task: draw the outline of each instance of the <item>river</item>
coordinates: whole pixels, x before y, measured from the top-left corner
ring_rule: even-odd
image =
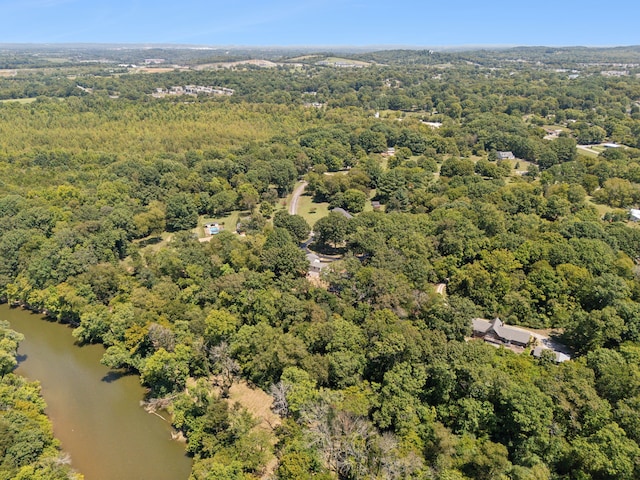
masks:
[[[16,373],[41,383],[43,396],[48,406],[46,412],[52,421],[55,435],[61,442],[63,450],[70,453],[73,467],[84,474],[86,480],[183,480],[188,478],[192,461],[185,455],[184,444],[171,439],[171,425],[157,416],[146,413],[140,405],[144,392],[136,375],[119,376],[98,362],[105,349],[100,345],[76,346],[68,326],[44,320],[42,316],[0,304],[0,320],[8,320],[12,328],[26,336],[19,348],[19,363]]]

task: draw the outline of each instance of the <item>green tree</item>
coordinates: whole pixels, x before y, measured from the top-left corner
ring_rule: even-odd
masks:
[[[196,227],[198,217],[197,208],[191,196],[185,193],[179,193],[171,196],[167,199],[166,208],[166,226],[171,231],[187,230]]]
[[[331,243],[334,248],[346,240],[347,231],[349,220],[339,213],[335,212],[331,212],[327,217],[324,217],[317,221],[314,227],[314,231],[318,242],[326,245]]]
[[[280,210],[275,213],[273,221],[274,226],[286,229],[297,242],[300,243],[306,240],[309,236],[311,228],[303,217],[299,215],[289,215],[285,210]]]

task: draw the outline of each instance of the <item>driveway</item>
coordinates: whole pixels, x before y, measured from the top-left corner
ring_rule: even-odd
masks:
[[[302,194],[308,183],[306,181],[302,181],[295,189],[292,195],[291,201],[289,205],[289,214],[294,215],[297,213],[298,207],[299,199]]]

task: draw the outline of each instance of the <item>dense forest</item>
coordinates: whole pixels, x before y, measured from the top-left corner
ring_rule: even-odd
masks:
[[[640,206],[640,51],[636,49],[533,49],[463,52],[393,51],[353,54],[260,52],[271,64],[243,63],[252,52],[149,51],[118,58],[99,49],[68,53],[0,48],[0,255],[0,298],[72,325],[78,343],[104,343],[103,364],[139,374],[150,404],[167,410],[194,460],[191,479],[401,479],[633,480],[640,475],[640,229],[630,212]],[[12,374],[19,335],[1,326],[1,346],[0,478],[74,478],[60,456],[35,386]],[[472,318],[496,319],[550,335],[572,358],[559,364],[548,351],[533,357],[534,344],[518,349],[473,340]],[[278,420],[269,431],[256,427],[261,421],[240,402],[229,402],[230,389],[241,383],[270,393]],[[233,89],[229,95],[161,94],[188,84]],[[305,210],[288,214],[296,185],[305,185]],[[309,274],[309,250],[326,261],[319,276]],[[144,69],[122,64],[151,57],[167,61]],[[225,228],[209,237],[202,226],[214,220]]]

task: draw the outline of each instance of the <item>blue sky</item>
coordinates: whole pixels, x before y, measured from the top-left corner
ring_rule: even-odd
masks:
[[[0,0],[0,43],[58,43],[75,42],[108,43],[170,43],[224,46],[236,45],[249,46],[364,46],[371,45],[424,46],[496,45],[576,45],[599,46],[640,44],[640,2],[636,0],[582,1],[500,0],[496,1],[466,0],[265,0],[220,1],[216,0]]]

